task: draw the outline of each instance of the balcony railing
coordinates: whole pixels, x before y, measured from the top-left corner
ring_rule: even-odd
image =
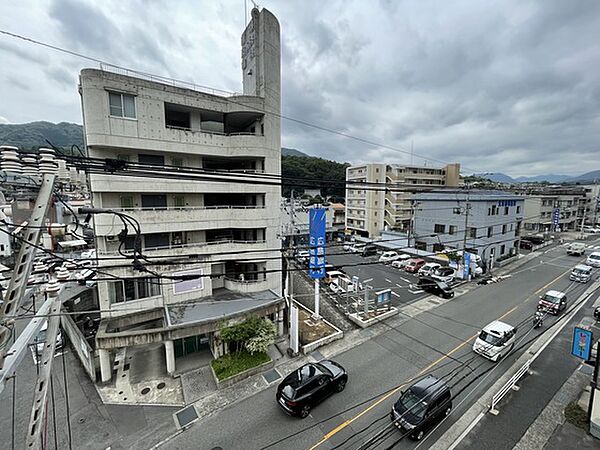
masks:
[[[190,211],[199,210],[210,210],[233,209],[264,209],[266,205],[215,205],[211,206],[188,206],[180,207],[172,206],[160,207],[162,206],[154,207],[143,207],[121,208],[111,208],[112,210],[117,211],[123,212],[144,211],[179,211],[192,210]]]
[[[180,249],[209,247],[224,244],[238,244],[242,245],[259,244],[265,244],[267,240],[247,240],[225,239],[222,240],[193,243],[179,244],[170,244],[166,246],[152,247],[145,247],[142,249],[142,253],[149,251],[159,251]],[[118,254],[118,251],[100,251],[98,254],[108,255],[109,254]],[[134,249],[127,249],[122,252],[126,254],[132,254]]]
[[[222,132],[199,129],[194,130],[194,129],[187,127],[183,127],[165,124],[165,128],[189,132],[196,133],[210,134],[214,135],[227,136],[265,136],[261,133],[249,132],[232,132],[228,133]]]

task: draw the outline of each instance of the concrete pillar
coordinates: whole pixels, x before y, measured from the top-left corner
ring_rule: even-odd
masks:
[[[284,311],[283,309],[279,309],[277,313],[277,335],[281,337],[284,333]]]
[[[175,372],[175,362],[174,345],[172,340],[168,340],[164,342],[166,354],[166,366],[167,372],[172,376]]]
[[[109,350],[103,349],[98,349],[99,360],[100,362],[101,380],[103,383],[110,382],[112,377],[112,366],[111,361],[110,354]]]

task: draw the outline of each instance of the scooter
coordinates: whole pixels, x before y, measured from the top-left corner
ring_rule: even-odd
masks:
[[[543,326],[543,319],[545,315],[545,313],[543,310],[539,310],[535,312],[533,320],[533,324],[534,330]]]

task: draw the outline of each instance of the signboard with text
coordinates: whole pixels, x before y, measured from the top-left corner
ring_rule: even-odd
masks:
[[[468,279],[470,267],[470,253],[466,252],[465,251],[464,258],[463,277],[464,280]]]
[[[593,337],[592,331],[579,327],[575,327],[574,330],[572,346],[571,354],[586,361],[590,359]]]
[[[309,274],[312,279],[322,279],[325,275],[325,269],[326,263],[325,256],[326,234],[326,209],[322,208],[313,208],[309,210]]]
[[[552,221],[553,227],[555,230],[559,227],[560,219],[560,210],[559,208],[555,208],[553,211],[552,216]]]

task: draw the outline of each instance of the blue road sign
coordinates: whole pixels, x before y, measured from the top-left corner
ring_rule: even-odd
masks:
[[[326,234],[326,210],[323,208],[313,208],[309,210],[309,253],[310,257],[309,264],[309,275],[314,279],[320,279],[324,277],[326,272],[325,268],[326,264],[325,254]]]
[[[575,327],[574,330],[572,346],[571,354],[575,356],[584,360],[589,360],[591,352],[593,339],[593,335],[592,331],[579,327]]]
[[[376,293],[377,297],[377,303],[378,305],[388,303],[391,301],[391,289],[385,289],[387,290],[383,290]]]
[[[560,218],[560,208],[556,208],[553,210],[552,221],[554,228],[558,227],[559,226]]]

